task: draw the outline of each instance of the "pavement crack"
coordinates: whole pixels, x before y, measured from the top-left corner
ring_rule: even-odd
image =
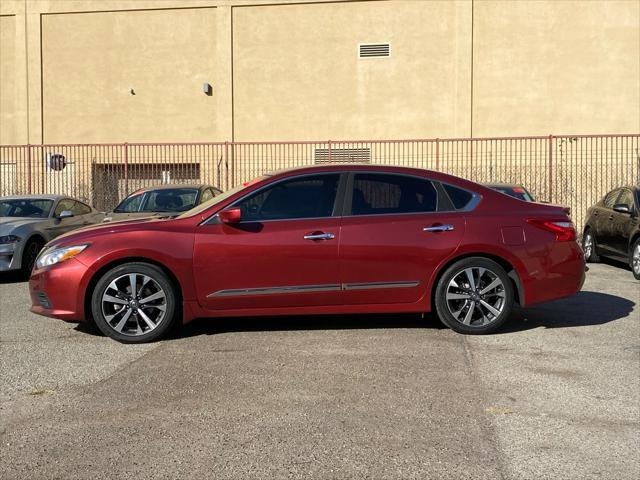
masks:
[[[489,401],[488,395],[478,374],[475,364],[472,350],[466,335],[458,335],[461,339],[461,343],[463,351],[464,361],[473,385],[480,398],[481,403],[475,405],[476,413],[481,420],[481,426],[489,444],[491,444],[495,452],[497,460],[498,470],[501,479],[506,480],[512,477],[507,473],[507,466],[504,460],[504,453],[500,447],[499,444],[496,426],[485,409],[485,405],[489,405]]]

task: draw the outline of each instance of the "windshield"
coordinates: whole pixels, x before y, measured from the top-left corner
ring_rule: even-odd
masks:
[[[162,189],[140,192],[135,192],[121,202],[113,212],[120,213],[149,212],[184,212],[194,207],[198,196],[198,189],[192,188],[183,188],[167,189]]]
[[[250,185],[266,177],[260,177],[250,182],[243,183],[233,188],[214,197],[208,201],[196,206],[196,207],[179,215],[178,218],[190,217],[199,213],[219,203],[224,201],[236,193],[246,188]]]
[[[4,200],[0,202],[0,217],[18,217],[41,218],[47,218],[51,210],[53,204],[53,200],[45,199],[16,199],[14,200]]]

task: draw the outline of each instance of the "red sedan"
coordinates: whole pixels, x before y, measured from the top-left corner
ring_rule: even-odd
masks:
[[[335,165],[295,169],[277,173],[236,188],[173,218],[139,220],[89,227],[55,239],[39,255],[30,280],[33,312],[72,321],[93,321],[104,334],[123,342],[148,342],[162,337],[176,320],[186,323],[197,317],[436,311],[442,322],[457,332],[471,334],[492,333],[506,321],[514,303],[526,306],[576,294],[583,284],[585,267],[573,224],[561,207],[519,201],[467,180],[427,170],[380,166]]]

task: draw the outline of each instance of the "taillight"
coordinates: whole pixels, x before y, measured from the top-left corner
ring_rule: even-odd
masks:
[[[556,234],[556,241],[563,242],[576,240],[576,231],[575,227],[571,221],[535,219],[528,219],[527,222],[539,228],[540,228]]]

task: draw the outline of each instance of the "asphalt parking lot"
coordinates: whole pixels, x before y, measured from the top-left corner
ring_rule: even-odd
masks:
[[[161,343],[139,346],[121,345],[76,325],[30,314],[26,283],[4,277],[0,284],[0,478],[499,478],[504,479],[577,478],[640,478],[640,285],[628,271],[610,264],[592,265],[582,292],[573,298],[515,312],[504,333],[482,337],[464,337],[441,327],[433,317],[383,316],[208,320],[196,321]]]

